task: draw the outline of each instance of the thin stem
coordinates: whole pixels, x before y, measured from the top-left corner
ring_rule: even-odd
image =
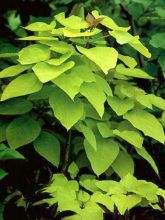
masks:
[[[71,144],[71,129],[68,133],[68,140],[65,151],[64,164],[64,166],[62,168],[62,172],[66,172],[66,171],[68,167],[69,160],[69,156]]]
[[[129,22],[129,24],[131,27],[131,32],[133,36],[137,35],[137,33],[135,24],[134,19],[133,17],[125,7],[123,4],[120,4],[121,9],[127,18]],[[142,55],[138,53],[139,64],[141,68],[142,67],[144,66],[144,60]]]

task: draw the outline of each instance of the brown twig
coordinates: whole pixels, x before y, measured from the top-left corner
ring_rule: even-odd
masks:
[[[133,17],[132,14],[130,14],[128,10],[127,10],[123,4],[120,4],[121,9],[125,15],[128,20],[129,24],[131,28],[131,33],[133,36],[137,35],[137,32],[135,22]],[[144,60],[142,55],[138,53],[138,58],[140,67],[143,67],[144,65]]]
[[[71,129],[68,133],[68,140],[65,151],[64,164],[61,171],[64,173],[65,173],[68,167],[69,161],[69,156],[71,144]]]

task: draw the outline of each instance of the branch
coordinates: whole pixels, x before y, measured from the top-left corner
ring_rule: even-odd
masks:
[[[132,15],[133,14],[130,14],[128,10],[127,10],[123,4],[120,4],[121,9],[125,15],[129,22],[129,24],[131,27],[131,33],[133,36],[137,35],[136,25],[135,24],[134,19]],[[138,53],[139,64],[141,68],[142,67],[144,66],[144,60],[142,55]]]
[[[69,161],[69,156],[71,144],[71,129],[68,133],[68,140],[65,151],[64,164],[61,171],[64,173],[65,173],[68,167]]]

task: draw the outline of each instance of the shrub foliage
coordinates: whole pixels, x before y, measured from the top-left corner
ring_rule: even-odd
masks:
[[[2,117],[0,121],[0,160],[13,159],[26,159],[20,152],[21,148],[34,148],[36,152],[57,168],[50,184],[41,190],[50,196],[32,205],[45,204],[52,205],[57,204],[57,214],[66,211],[73,211],[72,216],[62,218],[68,220],[86,220],[91,219],[102,220],[104,213],[118,211],[122,216],[128,210],[136,206],[150,207],[160,210],[159,196],[165,198],[165,191],[154,184],[134,177],[134,158],[144,158],[159,177],[159,172],[153,158],[146,149],[144,144],[146,140],[163,144],[165,140],[162,121],[153,114],[155,109],[165,110],[165,102],[162,98],[143,90],[139,85],[139,79],[151,81],[155,78],[139,66],[136,58],[132,57],[129,53],[130,47],[136,54],[140,54],[147,58],[151,58],[151,53],[141,42],[138,35],[130,35],[130,26],[120,26],[110,17],[100,14],[95,10],[85,18],[73,15],[67,17],[64,12],[57,14],[50,23],[38,21],[30,24],[23,28],[29,31],[30,35],[19,39],[21,41],[28,41],[29,45],[15,53],[0,53],[2,58],[17,59],[17,63],[6,68],[0,72],[1,98],[0,113]],[[8,174],[1,168],[0,179],[4,178]],[[18,201],[18,205],[22,205],[23,201]]]

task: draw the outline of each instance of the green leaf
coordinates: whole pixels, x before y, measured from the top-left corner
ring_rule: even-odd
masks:
[[[129,210],[134,207],[139,203],[141,202],[141,197],[137,195],[114,195],[111,197],[115,204],[120,214],[123,215],[125,214],[126,210]]]
[[[133,36],[127,32],[118,30],[114,30],[116,31],[109,31],[109,34],[114,37],[119,44],[125,44],[130,42],[134,40],[135,39],[139,39],[139,37],[137,36]]]
[[[22,64],[31,64],[47,60],[50,58],[50,51],[48,46],[40,44],[33,44],[24,48],[18,53],[19,57],[18,61]]]
[[[92,175],[85,174],[81,176],[80,179],[79,184],[83,187],[89,191],[94,192],[98,191],[98,188],[95,184],[97,181],[95,176],[93,175]]]
[[[73,52],[71,51],[72,52],[68,52],[62,55],[58,58],[51,59],[46,62],[50,64],[53,65],[57,65],[57,66],[62,64],[63,63],[72,56]]]
[[[40,62],[36,64],[33,68],[33,70],[36,75],[39,79],[40,81],[44,83],[54,79],[66,71],[70,69],[74,66],[74,62],[73,61],[69,61],[71,62],[64,63],[59,66],[57,66],[51,65],[45,62]]]
[[[80,125],[79,123],[80,130],[84,135],[86,139],[93,148],[94,149],[97,151],[97,146],[96,139],[95,135],[90,127],[86,126],[85,125],[81,123]]]
[[[121,99],[117,97],[113,96],[114,97],[108,97],[107,100],[110,107],[115,111],[118,116],[120,116],[124,114],[134,107],[134,101],[130,99]]]
[[[134,40],[130,42],[129,43],[131,47],[132,47],[143,55],[148,58],[151,58],[151,54],[145,46],[137,39]]]
[[[99,66],[105,74],[108,74],[108,70],[113,69],[116,65],[117,61],[118,53],[114,48],[110,47],[97,47],[99,46],[90,49],[82,48],[84,47],[77,46],[78,51],[84,55],[89,59],[91,60]]]
[[[105,122],[101,122],[97,123],[97,126],[99,131],[103,138],[106,138],[114,136],[113,134],[113,130],[111,129],[109,124]]]
[[[0,160],[4,160],[17,159],[25,159],[24,156],[17,151],[13,149],[9,148],[4,144],[0,144]]]
[[[119,195],[124,194],[128,193],[127,192],[122,185],[118,182],[111,180],[100,180],[102,181],[98,181],[95,183],[98,188],[105,192],[107,192],[108,195],[119,194]]]
[[[51,46],[50,50],[57,52],[61,54],[66,54],[64,53],[73,52],[74,54],[75,50],[74,47],[70,44],[67,43],[63,41],[57,41],[53,43],[51,41],[50,45],[49,42],[47,45]]]
[[[68,171],[72,179],[76,178],[77,175],[79,171],[79,169],[76,163],[74,162],[72,162],[68,168]]]
[[[156,164],[154,160],[151,156],[146,150],[145,148],[140,148],[142,149],[136,149],[137,153],[147,161],[148,161],[148,162],[156,173],[159,175],[159,172]]]
[[[39,136],[34,142],[34,147],[37,152],[43,157],[55,166],[57,167],[59,166],[60,158],[60,144],[58,140],[53,134],[46,132],[42,131]]]
[[[131,28],[129,27],[121,27],[116,24],[114,20],[107,16],[102,16],[102,15],[100,16],[98,12],[99,11],[93,10],[95,11],[92,11],[93,16],[97,19],[100,18],[104,18],[100,23],[106,27],[113,30],[127,31]]]
[[[96,192],[91,196],[91,200],[99,204],[101,204],[105,206],[110,212],[114,212],[114,203],[112,199],[111,200],[110,196],[103,194],[100,192]]]
[[[164,190],[160,188],[157,190],[157,195],[159,195],[165,199],[165,190]]]
[[[17,78],[11,81],[5,88],[2,94],[1,101],[3,101],[12,98],[22,96],[36,92],[37,92],[42,89],[42,84],[33,73],[28,73],[17,77]]]
[[[0,142],[7,140],[6,139],[6,129],[8,125],[8,122],[4,121],[5,120],[0,119]]]
[[[49,102],[51,107],[53,110],[54,114],[64,127],[68,130],[75,124],[78,122],[83,115],[83,106],[80,100],[72,101],[69,96],[66,95],[63,91],[59,89],[55,89],[53,93],[50,96]]]
[[[25,99],[19,98],[15,99],[14,99],[1,103],[0,108],[0,115],[19,115],[24,114],[28,112],[32,109],[33,105],[31,102]],[[12,109],[11,107],[12,105]]]
[[[124,187],[125,190],[129,192],[133,192],[136,187],[138,183],[138,182],[137,178],[131,175],[132,174],[128,174],[120,180],[120,184],[123,188]]]
[[[137,68],[126,68],[122,65],[121,64],[117,66],[116,69],[117,73],[119,73],[127,76],[139,78],[149,79],[153,79],[153,77],[152,77],[148,74],[142,70]]]
[[[85,208],[83,210],[82,208],[81,216],[81,220],[92,220],[90,219],[99,220],[103,220],[103,211],[97,204],[90,201],[89,202],[85,204]]]
[[[43,85],[42,89],[38,92],[31,94],[28,96],[28,100],[41,100],[48,99],[53,91],[54,91],[54,87],[51,85]]]
[[[86,22],[81,20],[83,19],[77,16],[73,15],[69,17],[65,18],[65,13],[63,12],[55,16],[55,19],[61,24],[66,27],[73,29],[82,29],[90,27],[88,26],[90,25]]]
[[[66,28],[64,29],[63,30],[64,36],[67,37],[76,37],[74,38],[81,37],[85,37],[89,36],[87,37],[95,35],[101,32],[102,31],[96,28],[94,31],[87,30],[83,32],[75,31],[74,29],[70,29]]]
[[[59,38],[51,37],[41,36],[37,36],[33,35],[35,36],[30,36],[19,38],[18,39],[18,40],[25,41],[57,41],[58,39]]]
[[[152,94],[148,95],[148,96],[152,104],[157,107],[163,110],[165,110],[165,100],[163,98],[156,96]]]
[[[125,140],[132,145],[138,148],[142,148],[143,142],[143,138],[138,131],[125,130],[121,131],[116,129],[114,131],[113,129],[113,134],[114,134]]]
[[[86,139],[84,142],[84,145],[87,156],[91,164],[93,170],[96,175],[98,176],[106,171],[112,164],[116,158],[119,152],[119,147],[116,141],[106,139],[98,138],[97,141],[97,150],[96,152]]]
[[[113,163],[112,166],[113,169],[121,178],[125,176],[129,173],[133,175],[134,171],[134,162],[131,156],[127,153],[123,151],[120,151],[117,157]]]
[[[55,27],[56,23],[54,20],[51,24],[49,24],[42,22],[35,22],[31,24],[27,25],[29,26],[23,27],[27,30],[32,31],[49,31],[53,29]]]
[[[129,112],[124,115],[124,119],[126,119],[136,128],[140,130],[147,136],[149,136],[162,143],[164,143],[165,139],[165,137],[162,125],[160,123],[153,115],[143,110],[137,110],[136,109]]]
[[[130,68],[135,68],[133,67],[137,66],[137,63],[135,59],[129,56],[125,56],[120,54],[118,56],[119,61],[120,60],[126,65]]]
[[[8,52],[4,53],[1,53],[0,51],[0,58],[7,58],[14,57],[18,56],[18,54],[13,52],[13,53]]]
[[[11,122],[7,128],[6,133],[7,140],[10,147],[15,149],[28,144],[34,141],[38,136],[41,130],[39,123],[32,118],[28,116],[22,116],[20,117],[15,119]]]
[[[81,85],[83,82],[83,80],[76,75],[74,71],[69,72],[71,73],[66,73],[65,75],[65,73],[61,75],[57,78],[53,80],[53,84],[54,83],[65,92],[66,92],[67,95],[73,100],[74,100],[74,97],[79,93]]]
[[[5,69],[1,71],[0,72],[0,78],[3,78],[15,76],[23,72],[31,67],[31,65],[23,65],[17,64],[19,65],[16,65],[8,67]]]
[[[157,48],[161,48],[165,49],[165,42],[164,41],[165,37],[165,33],[157,33],[153,35],[150,41],[150,43],[153,47]]]
[[[8,173],[4,171],[4,170],[0,168],[0,180],[4,178]]]
[[[75,74],[76,76],[80,78],[85,82],[94,82],[96,81],[95,76],[90,68],[86,65],[78,65],[74,66],[74,68],[72,68],[71,72]]]
[[[9,27],[12,31],[14,31],[19,27],[21,23],[20,14],[18,14],[17,10],[10,10],[12,11],[8,11],[7,15],[7,19]]]
[[[102,89],[107,96],[113,96],[112,91],[109,84],[108,83],[105,79],[98,75],[95,75],[97,85]]]
[[[104,93],[98,85],[97,83],[83,83],[80,89],[80,93],[87,98],[87,99],[93,106],[96,110],[100,116],[101,117],[103,116],[104,112],[104,103],[106,99],[105,93]]]

